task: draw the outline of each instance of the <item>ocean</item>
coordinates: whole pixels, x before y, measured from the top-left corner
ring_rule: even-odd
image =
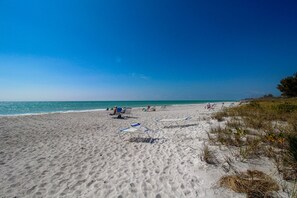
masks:
[[[170,100],[166,101],[165,100],[161,101],[61,101],[39,102],[35,101],[29,102],[0,102],[0,116],[12,115],[41,114],[45,113],[62,112],[81,111],[102,110],[116,106],[121,107],[145,107],[149,105],[151,106],[172,105],[195,104],[209,103],[218,102],[226,102],[229,100]]]

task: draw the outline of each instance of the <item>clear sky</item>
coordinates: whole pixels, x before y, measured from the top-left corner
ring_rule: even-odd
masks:
[[[0,100],[129,100],[206,99],[237,99],[260,96],[269,93],[280,95],[276,87],[281,78],[297,73],[297,0],[279,0],[202,0],[63,0],[18,0],[0,0]]]

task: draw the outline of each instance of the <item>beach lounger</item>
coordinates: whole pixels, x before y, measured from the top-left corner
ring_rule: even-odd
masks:
[[[136,139],[138,138],[139,139],[141,134],[145,134],[147,137],[149,143],[153,143],[155,140],[159,139],[159,131],[155,131],[143,126],[139,123],[132,123],[130,127],[121,129],[119,131],[120,136],[122,136],[128,134],[130,135],[130,139],[131,139],[133,134],[137,134],[139,136]]]
[[[131,115],[132,108],[130,107],[126,108],[125,108],[123,112],[122,110],[122,114],[125,116]]]
[[[232,107],[236,106],[235,105],[235,103],[231,103],[229,106],[229,108]],[[222,109],[226,109],[227,107],[228,106],[224,106],[224,102],[221,108]]]
[[[215,105],[215,103],[213,104],[208,103],[204,108],[210,110],[215,110],[216,103]]]
[[[166,124],[168,125],[163,128],[167,128],[182,127],[191,126],[194,124],[189,124],[191,125],[184,123],[191,119],[191,117],[187,116],[189,117],[175,118],[169,118],[161,119],[157,120],[157,122],[162,123],[168,123]]]
[[[168,106],[164,105],[160,107],[160,110],[167,110],[167,107]]]
[[[185,117],[181,118],[176,118],[164,119],[160,119],[157,121],[164,122],[174,122],[183,121],[191,119],[191,117]]]
[[[128,107],[129,108],[125,108],[117,107],[116,111],[115,112],[115,113],[109,115],[116,116],[118,117],[116,118],[126,118],[130,115],[131,115],[132,108]]]
[[[108,114],[111,115],[118,115],[124,110],[120,107],[114,107],[116,108],[111,108],[112,113]]]
[[[122,113],[123,109],[121,107],[117,107],[115,114],[117,117],[118,118],[122,118]]]
[[[116,111],[116,114],[121,114],[123,109],[120,107],[118,107]]]
[[[152,106],[148,106],[147,108],[143,108],[142,111],[147,112],[151,112],[156,111],[156,107],[154,106],[150,107]]]

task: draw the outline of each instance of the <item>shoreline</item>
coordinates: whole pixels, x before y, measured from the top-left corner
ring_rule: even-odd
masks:
[[[74,110],[58,111],[48,112],[32,113],[14,114],[0,114],[0,118],[3,117],[10,117],[27,116],[34,116],[52,114],[57,114],[74,113],[80,113],[91,112],[102,111],[106,111],[106,107],[105,109],[94,109],[78,110]],[[232,103],[231,101],[223,101],[221,102],[212,102],[198,103],[180,104],[161,105],[150,105],[153,106],[159,107],[162,106],[173,106],[177,107],[182,106],[201,105],[202,104],[213,103],[217,104],[221,103]],[[142,106],[138,107],[130,107],[133,109],[140,109],[148,107],[146,106]],[[236,101],[232,102],[234,103],[238,102]]]

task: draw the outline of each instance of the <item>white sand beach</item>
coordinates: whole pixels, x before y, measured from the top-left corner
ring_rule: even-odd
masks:
[[[243,171],[250,169],[260,170],[271,176],[277,181],[281,182],[281,178],[278,174],[276,168],[272,162],[264,158],[258,159],[251,163],[239,161],[224,147],[209,145],[210,149],[215,152],[218,163],[214,165],[209,164],[202,160],[202,152],[204,145],[208,144],[208,137],[207,133],[211,127],[220,124],[215,120],[211,119],[211,114],[221,108],[220,102],[215,109],[210,111],[204,108],[205,104],[174,106],[170,106],[161,111],[159,106],[155,112],[144,112],[139,109],[133,109],[131,117],[126,119],[113,119],[107,111],[59,113],[40,115],[5,117],[0,117],[0,197],[152,197],[246,197],[246,194],[240,194],[219,186],[218,181],[223,175],[232,174],[234,170]],[[119,136],[118,129],[127,127],[136,122],[153,130],[158,130],[160,139],[150,143],[143,141],[129,141],[129,135]],[[160,122],[159,119],[183,118],[191,116],[189,120],[173,122]],[[227,157],[233,160],[232,169],[226,162]],[[146,138],[146,134],[140,134],[140,137]]]

